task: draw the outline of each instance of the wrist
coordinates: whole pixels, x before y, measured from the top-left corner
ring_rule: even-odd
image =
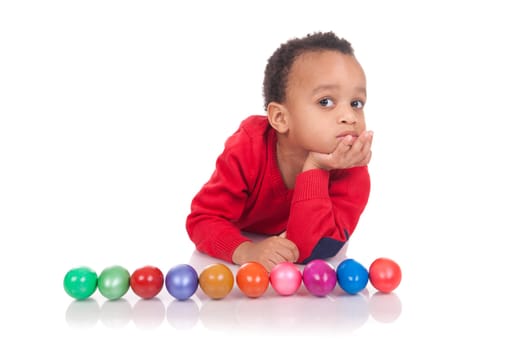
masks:
[[[310,153],[310,155],[306,158],[304,165],[303,163],[303,168],[302,170],[303,172],[311,170],[319,170],[317,169],[324,170],[330,170],[325,167],[314,160]]]
[[[237,265],[241,265],[246,262],[247,262],[248,258],[248,251],[250,247],[253,243],[249,241],[244,241],[246,242],[241,243],[234,251],[232,255],[232,262]]]

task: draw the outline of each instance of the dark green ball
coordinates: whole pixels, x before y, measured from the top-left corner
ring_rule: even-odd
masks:
[[[81,300],[89,298],[95,291],[97,287],[98,278],[96,272],[92,269],[88,267],[83,266],[81,267],[73,268],[67,272],[64,278],[63,285],[65,290],[67,294],[76,299]]]

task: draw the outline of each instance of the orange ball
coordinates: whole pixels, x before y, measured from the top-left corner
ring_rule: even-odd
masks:
[[[232,290],[234,283],[234,277],[232,272],[226,265],[219,263],[215,264],[212,264],[203,269],[199,276],[199,285],[203,292],[212,299],[221,299],[227,296]]]
[[[246,296],[253,298],[257,298],[265,293],[269,285],[269,274],[265,268],[260,263],[254,262],[249,262],[242,265],[238,270],[236,277],[236,281],[239,288]]]

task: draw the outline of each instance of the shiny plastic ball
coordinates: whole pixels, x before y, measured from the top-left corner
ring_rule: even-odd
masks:
[[[130,284],[130,275],[127,269],[123,267],[118,265],[114,265],[106,268],[101,272],[98,281],[98,288],[101,294],[105,297],[110,300],[115,300],[121,298],[128,291]]]
[[[300,287],[302,282],[302,276],[301,272],[293,263],[287,262],[282,262],[282,263],[275,265],[272,269],[270,273],[270,283],[272,287],[278,294],[283,296],[287,296],[295,294]]]
[[[232,271],[225,265],[220,263],[217,263],[206,266],[201,272],[199,276],[199,285],[204,293],[212,299],[221,299],[227,296],[232,290],[234,283],[234,277]]]
[[[197,273],[195,269],[191,266],[187,264],[181,264],[171,268],[166,275],[165,283],[168,293],[172,296],[178,300],[186,300],[190,298],[196,291],[199,285],[199,278]]]
[[[368,272],[366,268],[360,263],[352,259],[347,259],[340,262],[336,270],[338,283],[343,290],[349,294],[356,294],[363,290],[367,286],[368,280]]]
[[[402,275],[401,268],[396,262],[391,259],[382,257],[374,260],[369,269],[369,278],[372,285],[379,291],[385,293],[389,293],[396,289],[399,285],[401,281]]]
[[[239,288],[246,296],[253,298],[259,297],[265,293],[269,285],[269,275],[267,271],[264,266],[259,263],[255,262],[248,262],[242,265],[241,265],[237,272],[236,277],[236,281]]]
[[[155,297],[162,290],[164,283],[164,277],[162,272],[159,268],[152,266],[148,265],[137,269],[133,272],[130,278],[130,286],[133,292],[140,297],[144,299],[149,299]]]
[[[337,277],[334,268],[324,260],[317,259],[309,262],[303,270],[303,282],[307,290],[313,295],[322,297],[328,295],[335,287],[337,283]]]
[[[68,271],[65,276],[63,282],[63,286],[67,294],[73,298],[79,300],[83,300],[88,298],[95,292],[97,287],[98,279],[96,272],[92,269],[88,267],[82,266],[80,267],[74,268]]]

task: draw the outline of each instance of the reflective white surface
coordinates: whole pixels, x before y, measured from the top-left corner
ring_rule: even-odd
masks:
[[[335,290],[325,297],[317,297],[310,294],[303,285],[295,295],[286,297],[278,295],[270,286],[264,295],[258,298],[250,298],[243,294],[236,285],[231,293],[222,300],[212,300],[199,288],[193,297],[185,301],[176,300],[164,290],[155,298],[146,300],[137,297],[131,290],[120,300],[108,301],[98,292],[86,301],[71,301],[65,312],[65,320],[70,328],[89,328],[100,326],[111,328],[123,328],[130,324],[139,329],[154,329],[160,327],[165,323],[176,330],[188,330],[203,329],[227,333],[233,330],[237,332],[259,332],[263,330],[272,334],[307,334],[312,333],[349,334],[369,323],[393,323],[402,315],[402,304],[401,299],[396,292],[388,294],[379,293],[370,286],[357,295],[349,295],[337,286]],[[195,252],[189,262],[200,273],[204,267],[218,261]],[[238,268],[230,264],[226,264],[235,275]],[[335,267],[340,260],[334,260],[330,262]]]
[[[383,294],[349,296],[339,291],[324,298],[313,297],[303,289],[295,296],[283,298],[270,291],[256,300],[248,298],[235,289],[228,297],[222,300],[211,300],[200,293],[187,301],[178,301],[165,295],[149,300],[136,299],[129,297],[114,301],[92,299],[85,301],[72,301],[64,312],[67,325],[72,328],[86,328],[100,326],[111,328],[122,328],[130,324],[139,329],[154,329],[160,327],[165,323],[176,330],[192,330],[201,329],[224,332],[259,332],[263,330],[271,334],[308,334],[308,332],[338,334],[348,334],[359,329],[369,322],[390,323],[395,322],[402,313],[401,299],[395,294],[381,295]]]
[[[524,190],[523,83],[525,79],[524,24],[520,2],[508,1],[359,1],[170,1],[140,2],[111,0],[82,2],[52,1],[0,1],[0,348],[134,349],[195,348],[199,345],[222,348],[389,348],[474,348],[523,349],[524,284],[523,274]],[[120,300],[108,302],[97,291],[89,301],[75,302],[63,291],[63,277],[70,268],[85,264],[98,272],[116,263],[131,271],[148,264],[166,271],[176,264],[191,263],[198,270],[215,261],[195,252],[184,228],[192,197],[209,176],[226,139],[249,114],[264,113],[260,91],[266,60],[282,41],[317,30],[332,30],[351,41],[367,76],[366,126],[374,132],[371,199],[345,251],[332,264],[348,256],[367,266],[381,255],[396,260],[404,271],[400,287],[391,295],[378,295],[371,286],[358,296],[345,295],[339,288],[325,298],[311,296],[302,289],[295,296],[279,297],[271,289],[257,300],[244,297],[236,287],[226,299],[212,302],[199,291],[189,300],[177,303],[164,289],[155,300],[141,300],[130,291]]]

